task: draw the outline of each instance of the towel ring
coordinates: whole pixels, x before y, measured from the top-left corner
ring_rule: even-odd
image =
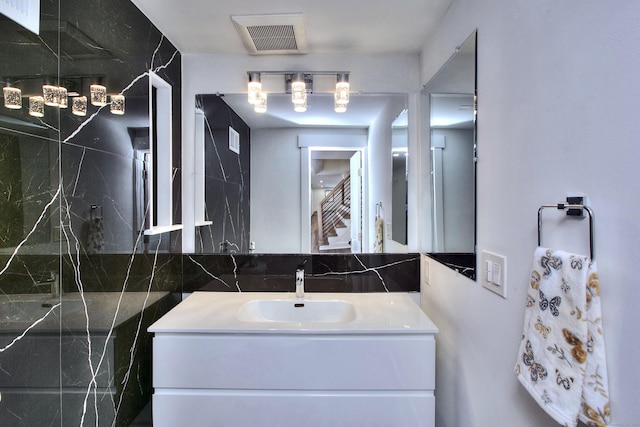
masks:
[[[567,215],[580,217],[580,218],[584,217],[583,211],[587,211],[589,222],[589,235],[590,257],[591,260],[595,260],[594,243],[594,235],[593,212],[588,206],[581,204],[558,203],[554,204],[546,204],[541,206],[538,210],[538,246],[541,246],[542,222],[542,211],[546,208],[555,208],[558,210],[567,211]]]

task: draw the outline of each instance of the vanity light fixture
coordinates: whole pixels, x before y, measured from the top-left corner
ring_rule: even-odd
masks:
[[[124,115],[125,111],[125,98],[124,96],[120,94],[115,94],[117,95],[111,95],[110,112],[113,114],[120,115]]]
[[[261,101],[260,96],[262,92],[262,88],[261,79],[260,73],[248,72],[249,77],[248,88],[248,100],[249,104],[256,105]]]
[[[80,96],[72,98],[72,114],[76,115],[77,116],[86,116],[87,110],[87,97],[85,96]]]
[[[90,90],[91,104],[95,106],[99,106],[99,107],[107,105],[107,92],[106,87],[99,83],[95,83],[90,85]]]
[[[29,97],[29,115],[36,117],[44,117],[44,100],[43,96],[33,96]]]
[[[254,105],[254,110],[261,113],[266,111],[266,106],[258,105],[264,94],[264,102],[266,105],[266,95],[263,91],[262,77],[266,75],[279,75],[284,76],[284,81],[285,93],[290,94],[293,105],[296,112],[306,112],[308,104],[308,94],[313,93],[314,89],[314,76],[322,76],[326,77],[324,81],[319,83],[318,87],[325,88],[333,87],[332,78],[335,78],[334,110],[339,113],[346,112],[350,94],[349,71],[316,71],[312,72],[290,71],[248,71],[248,102]],[[327,93],[327,89],[323,89],[318,93]],[[272,81],[268,79],[267,84]]]
[[[9,109],[22,109],[22,96],[21,89],[11,86],[11,84],[8,80],[5,87],[3,87],[4,106]]]
[[[254,106],[254,111],[258,113],[266,113],[267,109],[267,93],[263,92],[261,92],[259,96],[259,101]]]

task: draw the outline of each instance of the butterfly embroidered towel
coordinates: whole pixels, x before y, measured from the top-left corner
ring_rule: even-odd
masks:
[[[600,303],[600,290],[595,261],[590,261],[588,257],[539,247],[535,252],[530,284],[528,288],[524,320],[523,335],[515,368],[518,379],[542,408],[561,425],[575,427],[579,419],[589,426],[605,427],[609,421],[608,383]]]

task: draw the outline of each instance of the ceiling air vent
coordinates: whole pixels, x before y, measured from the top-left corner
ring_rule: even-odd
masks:
[[[256,55],[275,54],[302,54],[306,53],[307,44],[304,23],[304,16],[301,14],[285,14],[283,15],[258,15],[232,16],[231,18],[235,25],[245,46],[250,54]]]

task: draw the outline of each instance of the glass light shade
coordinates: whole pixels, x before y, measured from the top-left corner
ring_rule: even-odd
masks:
[[[81,116],[86,116],[87,110],[87,97],[85,96],[80,96],[72,98],[72,112],[74,115]]]
[[[260,101],[261,87],[261,82],[251,81],[248,84],[248,102],[253,105],[257,105]]]
[[[349,82],[339,82],[336,84],[335,101],[336,104],[342,104],[346,105],[349,101]]]
[[[336,93],[334,97],[334,111],[337,113],[342,113],[346,112],[347,108],[347,104],[338,102],[338,94]]]
[[[41,96],[33,96],[29,98],[29,115],[36,117],[44,117],[44,98]]]
[[[124,115],[125,111],[125,97],[122,95],[119,94],[115,95],[111,95],[110,113],[114,114],[119,115]]]
[[[267,94],[265,93],[261,93],[260,96],[259,102],[254,105],[254,111],[258,113],[266,113],[267,109]]]
[[[107,96],[106,87],[102,85],[98,84],[91,84],[90,87],[91,104],[95,106],[103,106],[107,105]]]
[[[295,104],[306,104],[307,100],[306,86],[304,81],[292,81],[291,85],[292,101]]]
[[[297,112],[304,112],[308,109],[307,108],[306,96],[305,99],[303,103],[300,103],[294,104],[294,111]]]
[[[11,109],[22,109],[22,97],[21,90],[18,88],[7,86],[3,87],[4,107]]]
[[[66,88],[64,87],[58,87],[59,97],[58,95],[59,101],[59,108],[67,108],[68,106],[68,92]]]
[[[48,84],[44,84],[42,87],[43,93],[44,104],[48,106],[59,106],[59,90],[57,86],[52,85]]]

